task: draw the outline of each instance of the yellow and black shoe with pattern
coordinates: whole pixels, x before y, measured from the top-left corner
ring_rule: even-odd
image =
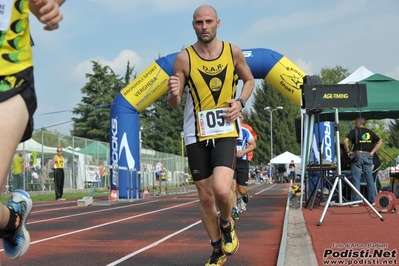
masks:
[[[226,256],[221,249],[214,249],[211,256],[210,255],[208,262],[204,265],[207,266],[222,266],[226,261]]]
[[[239,246],[239,241],[237,235],[236,237],[234,220],[230,217],[228,225],[224,226],[220,225],[222,240],[222,248],[223,252],[227,255],[231,255],[235,254],[238,250]]]

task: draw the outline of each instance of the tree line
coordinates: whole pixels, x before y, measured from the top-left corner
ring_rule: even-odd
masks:
[[[252,163],[258,165],[266,164],[271,160],[270,130],[273,129],[273,152],[275,156],[287,151],[299,155],[301,147],[297,141],[295,123],[295,118],[300,118],[300,109],[267,82],[263,82],[255,87],[252,97],[252,106],[243,109],[243,114],[246,122],[253,127],[258,136],[257,147],[254,153],[254,158]],[[87,82],[81,90],[82,96],[81,102],[73,108],[73,122],[71,135],[100,141],[109,142],[110,130],[110,108],[115,98],[137,75],[128,61],[125,74],[121,76],[115,74],[109,66],[103,66],[97,62],[93,61],[92,73],[86,73]],[[174,109],[170,108],[166,99],[166,95],[163,95],[144,111],[140,115],[140,122],[142,129],[142,147],[162,152],[180,155],[182,151],[181,142],[181,133],[183,125],[183,114],[184,104]],[[367,126],[383,139],[384,143],[383,150],[390,158],[395,158],[399,153],[399,119],[393,120],[369,120]],[[321,69],[319,76],[324,84],[335,84],[349,76],[348,69],[338,66],[330,68],[326,67]],[[341,142],[353,125],[353,121],[347,121],[339,124]],[[270,124],[270,112],[264,108],[269,106],[271,111],[279,106],[284,109],[273,111],[272,116],[273,125]]]

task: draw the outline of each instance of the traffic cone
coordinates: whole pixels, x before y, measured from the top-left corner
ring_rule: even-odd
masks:
[[[147,187],[145,187],[144,190],[143,194],[143,198],[147,198],[149,196],[149,192]]]
[[[117,201],[117,195],[116,190],[111,190],[110,197],[110,199],[108,200],[113,201]]]

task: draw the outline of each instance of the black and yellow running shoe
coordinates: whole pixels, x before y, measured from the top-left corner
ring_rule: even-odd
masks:
[[[237,235],[236,237],[234,220],[230,217],[228,225],[224,226],[220,225],[221,232],[222,238],[222,248],[223,252],[227,255],[231,255],[235,254],[238,250],[239,246],[239,241]]]
[[[214,249],[211,256],[210,255],[208,262],[204,265],[207,266],[222,266],[226,261],[226,256],[221,249]]]

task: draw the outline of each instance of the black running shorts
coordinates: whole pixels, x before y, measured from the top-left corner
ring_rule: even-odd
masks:
[[[16,95],[20,94],[25,102],[29,115],[29,119],[27,124],[25,130],[24,134],[20,142],[30,139],[34,128],[33,115],[37,107],[37,100],[34,87],[33,67],[30,67],[12,76],[0,76],[0,82],[2,86],[7,87],[11,87],[11,89],[3,91],[0,91],[0,103],[5,101],[15,96]]]
[[[247,160],[240,160],[238,159],[237,158],[235,171],[234,178],[239,185],[244,186],[248,186],[249,174],[249,161]]]
[[[194,143],[187,146],[187,152],[188,160],[191,171],[192,176],[194,181],[197,181],[205,179],[211,176],[215,167],[220,166],[224,166],[235,170],[236,152],[236,138],[221,138],[219,139],[213,139],[205,141]]]

